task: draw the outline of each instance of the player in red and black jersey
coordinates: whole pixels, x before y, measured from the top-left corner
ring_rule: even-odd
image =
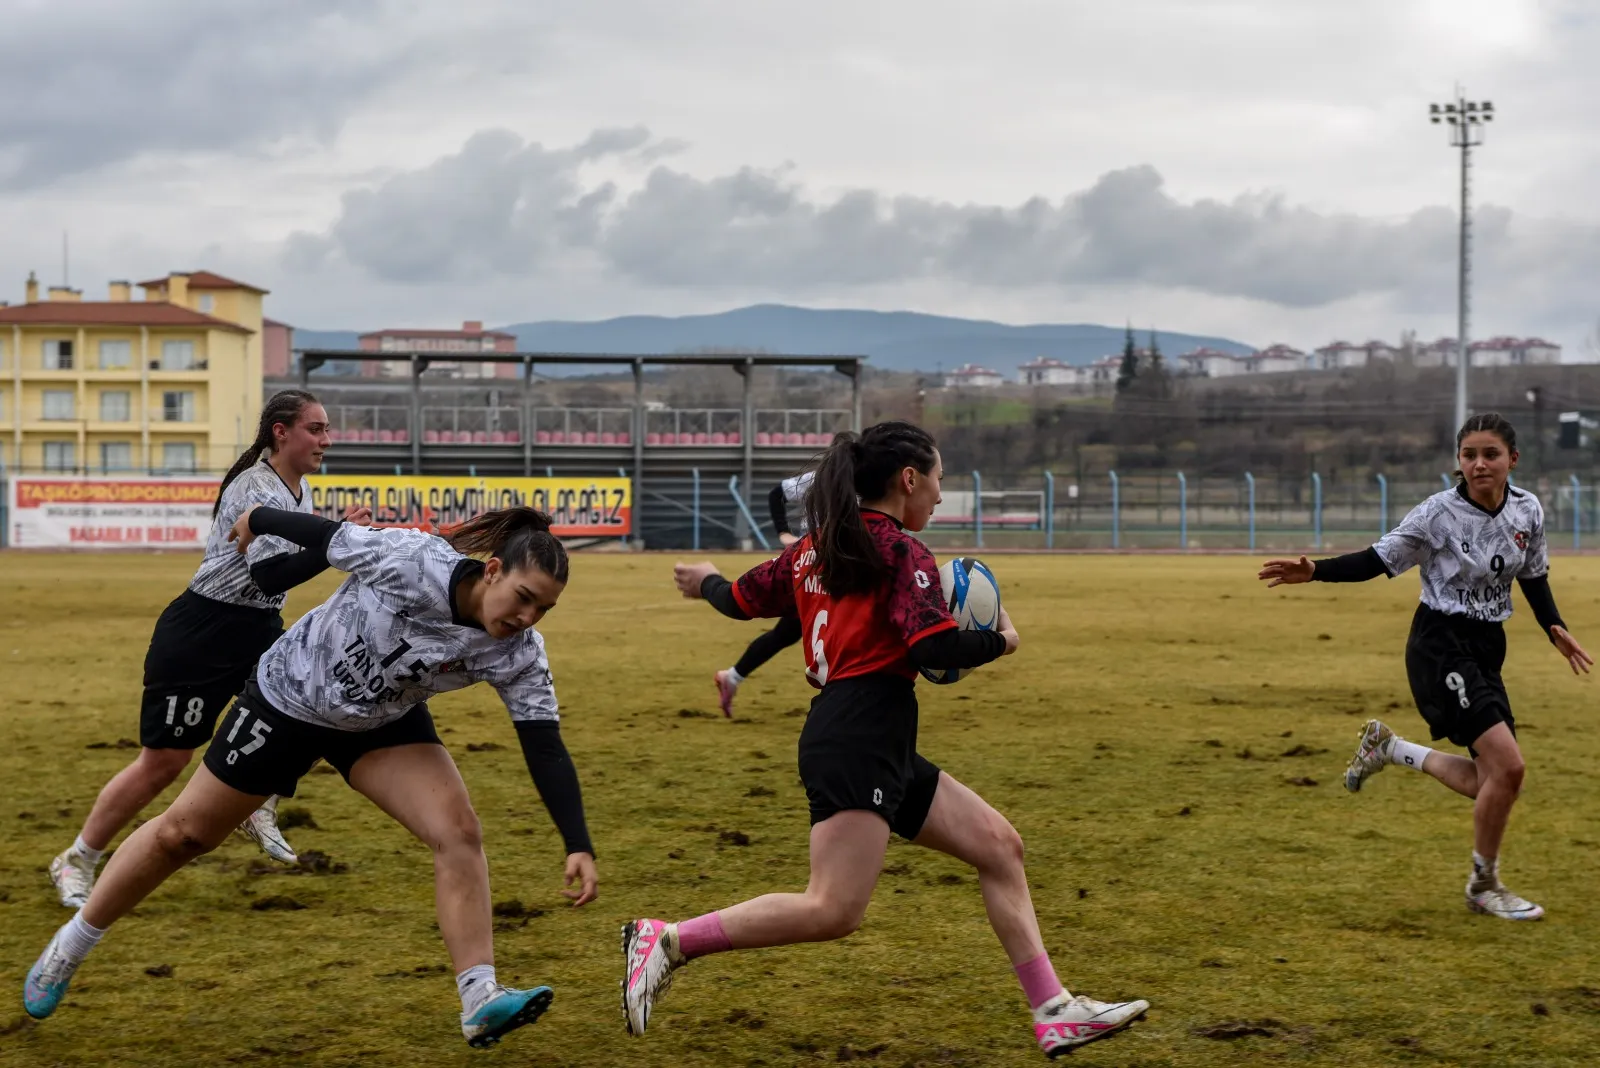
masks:
[[[935,558],[910,532],[923,530],[940,498],[941,460],[931,435],[909,423],[891,422],[837,436],[819,464],[807,503],[810,532],[774,560],[761,564],[731,584],[710,564],[677,566],[674,579],[686,597],[702,597],[733,619],[799,616],[814,699],[799,744],[799,768],[811,808],[810,881],[804,893],[769,894],[677,924],[644,918],[624,925],[624,1010],[630,1034],[641,1034],[675,970],[696,957],[722,951],[838,939],[858,929],[875,886],[891,832],[969,863],[977,870],[987,913],[1034,1009],[1035,1041],[1051,1057],[1126,1026],[1148,1007],[1146,1002],[1104,1003],[1069,994],[1057,979],[1043,946],[1022,861],[1022,841],[1009,822],[974,792],[915,752],[918,710],[913,684],[919,668],[973,668],[1016,650],[1019,637],[1003,608],[996,631],[961,631],[942,598]]]

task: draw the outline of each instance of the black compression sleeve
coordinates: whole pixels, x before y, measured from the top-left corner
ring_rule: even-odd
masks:
[[[258,589],[267,596],[275,596],[309,580],[329,567],[325,551],[308,549],[297,553],[284,553],[273,556],[254,565],[249,568],[252,579]]]
[[[793,534],[787,514],[787,503],[781,482],[772,488],[768,495],[768,501],[775,532],[781,534]]]
[[[312,514],[259,506],[249,513],[249,530],[256,535],[272,535],[309,549],[325,553],[328,542],[341,524]]]
[[[587,828],[580,787],[575,767],[561,737],[558,724],[550,721],[516,721],[514,724],[532,780],[563,840],[565,853],[595,853]]]
[[[917,668],[940,669],[958,669],[973,668],[991,662],[1004,654],[1006,645],[1004,637],[995,631],[966,631],[950,628],[922,638],[911,646],[909,651],[911,663]]]
[[[720,574],[712,574],[703,579],[700,592],[703,598],[724,615],[737,620],[748,620],[752,618],[738,604],[734,596],[732,583]]]
[[[1387,574],[1387,569],[1374,547],[1362,551],[1316,561],[1312,581],[1333,582],[1363,582]]]
[[[1557,609],[1547,575],[1529,579],[1519,579],[1518,583],[1541,628],[1549,635],[1553,626],[1566,627]]]

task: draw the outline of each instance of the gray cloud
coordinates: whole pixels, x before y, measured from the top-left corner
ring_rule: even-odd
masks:
[[[406,72],[406,60],[423,55],[418,43],[407,34],[367,32],[388,6],[380,0],[274,0],[267,4],[186,3],[181,0],[101,1],[64,8],[50,4],[11,5],[0,38],[0,97],[11,103],[0,111],[0,187],[29,188],[135,156],[187,151],[253,150],[283,137],[330,139],[355,106],[378,87]]]
[[[1268,192],[1186,202],[1172,195],[1153,166],[1136,166],[1105,174],[1086,189],[1053,199],[1036,197],[1014,206],[951,203],[856,188],[825,199],[811,195],[789,172],[749,168],[706,179],[654,164],[631,192],[585,174],[591,163],[652,160],[656,144],[643,129],[599,132],[571,148],[549,149],[502,130],[478,133],[457,153],[345,196],[342,213],[324,234],[296,236],[291,246],[303,262],[339,259],[383,281],[442,283],[553,271],[579,258],[620,280],[652,287],[761,287],[794,292],[935,280],[987,287],[1143,285],[1304,309],[1378,295],[1401,309],[1438,307],[1453,293],[1457,227],[1455,210],[1433,206],[1396,220],[1315,211]],[[1476,215],[1484,279],[1544,318],[1593,314],[1583,279],[1600,274],[1600,226],[1530,219],[1490,206]]]

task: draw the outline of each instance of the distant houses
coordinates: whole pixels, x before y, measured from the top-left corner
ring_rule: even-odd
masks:
[[[1338,340],[1307,353],[1282,343],[1241,355],[1202,346],[1169,360],[1169,369],[1178,376],[1215,378],[1278,373],[1354,370],[1382,363],[1400,364],[1423,368],[1455,367],[1458,349],[1455,339],[1442,338],[1433,342],[1398,346],[1373,339],[1360,344]],[[1088,365],[1076,365],[1051,357],[1040,357],[1018,366],[1015,383],[1033,387],[1056,387],[1098,393],[1115,386],[1122,358],[1120,354],[1106,356]],[[1500,367],[1560,364],[1561,346],[1539,338],[1497,337],[1468,344],[1472,367]],[[944,388],[993,388],[1006,384],[1006,377],[995,369],[969,363],[943,375]],[[1142,362],[1149,354],[1143,348],[1137,352]]]

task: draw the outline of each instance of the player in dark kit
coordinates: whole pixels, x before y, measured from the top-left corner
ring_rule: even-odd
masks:
[[[731,717],[732,703],[739,687],[747,677],[777,654],[801,640],[801,626],[798,617],[784,615],[773,628],[752,640],[739,660],[730,668],[717,671],[714,677],[718,692],[719,705],[725,716]],[[807,529],[802,513],[798,523],[800,530],[796,532],[790,518],[790,509],[802,506],[813,479],[811,471],[783,480],[772,488],[768,497],[770,513],[780,542],[786,548],[799,540]]]
[[[114,837],[176,778],[211,737],[216,720],[243,685],[261,654],[284,632],[280,612],[288,590],[320,573],[328,564],[277,538],[263,538],[243,557],[229,543],[229,530],[240,515],[257,504],[309,513],[313,504],[305,476],[318,470],[329,443],[327,414],[315,396],[300,389],[276,393],[263,408],[256,437],[223,479],[213,508],[213,528],[201,563],[187,589],[166,608],[156,623],[145,662],[138,757],[102,788],[75,843],[53,860],[48,871],[64,906],[80,909],[92,891],[97,865]],[[276,860],[292,864],[297,858],[276,827],[276,797],[271,797],[239,827]],[[370,519],[370,510],[351,508],[345,519],[362,525]]]
[[[799,769],[811,807],[810,880],[804,893],[770,894],[680,923],[641,918],[623,927],[624,1013],[630,1034],[644,1033],[654,1004],[684,963],[711,953],[843,938],[860,925],[882,866],[890,832],[975,866],[989,919],[1017,973],[1033,1011],[1036,1043],[1052,1057],[1125,1026],[1148,1008],[1146,1001],[1107,1004],[1068,994],[1057,979],[1043,946],[1023,867],[1021,838],[1005,818],[970,790],[916,752],[917,706],[913,683],[919,668],[971,668],[1015,651],[1019,637],[1003,610],[996,631],[960,631],[942,599],[936,560],[909,532],[922,530],[940,499],[941,462],[932,436],[910,423],[890,422],[837,436],[821,460],[807,504],[810,532],[773,561],[758,565],[731,585],[711,564],[677,565],[674,578],[685,597],[702,597],[733,619],[797,615],[803,623],[808,678],[818,689],[799,742]]]
[[[1358,792],[1366,779],[1391,764],[1422,770],[1474,802],[1475,839],[1472,869],[1466,888],[1466,905],[1475,912],[1511,920],[1538,920],[1545,910],[1504,888],[1498,877],[1499,848],[1525,773],[1510,703],[1500,674],[1507,647],[1502,623],[1511,616],[1510,582],[1515,576],[1541,628],[1575,673],[1588,670],[1594,661],[1564,628],[1548,582],[1549,565],[1542,508],[1535,496],[1508,483],[1518,457],[1514,427],[1497,414],[1483,414],[1469,419],[1458,432],[1459,481],[1455,487],[1429,497],[1372,548],[1333,559],[1269,560],[1258,576],[1272,586],[1312,581],[1357,582],[1421,567],[1422,591],[1406,647],[1406,666],[1415,702],[1434,740],[1445,739],[1468,750],[1471,760],[1405,740],[1378,720],[1367,721],[1345,777],[1346,789]]]

